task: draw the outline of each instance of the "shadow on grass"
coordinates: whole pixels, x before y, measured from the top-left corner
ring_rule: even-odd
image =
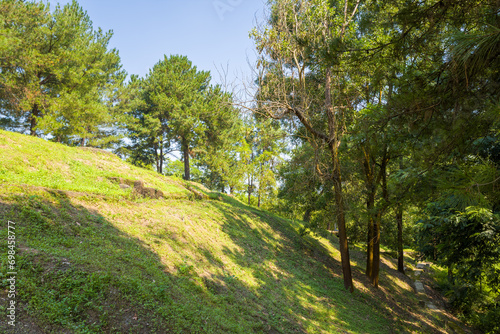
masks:
[[[269,213],[248,207],[238,201],[224,195],[224,200],[236,208],[238,218],[222,204],[213,202],[226,217],[222,230],[231,237],[234,243],[240,247],[241,251],[224,250],[240,266],[251,266],[253,278],[258,284],[252,289],[254,296],[261,296],[270,300],[264,314],[274,314],[262,321],[267,328],[276,332],[288,333],[305,331],[310,332],[334,332],[351,331],[357,333],[390,333],[398,331],[390,314],[377,302],[383,297],[390,306],[403,313],[402,309],[398,310],[396,304],[379,291],[373,291],[375,298],[366,296],[358,292],[351,294],[344,289],[340,263],[331,257],[327,249],[316,239],[308,236],[301,238],[295,230],[288,222]],[[375,290],[359,271],[354,279],[369,289]],[[251,215],[258,216],[270,229],[264,229],[253,225]],[[243,236],[240,231],[247,231]]]
[[[386,333],[397,332],[388,313],[378,306],[377,300],[359,293],[349,294],[343,287],[340,265],[317,240],[311,237],[301,238],[288,222],[264,211],[249,207],[225,194],[210,202],[225,218],[221,224],[221,229],[241,251],[224,248],[225,254],[240,267],[249,268],[252,277],[242,279],[237,272],[227,272],[221,260],[207,249],[199,249],[200,254],[212,265],[222,269],[219,273],[212,272],[203,277],[196,276],[188,265],[179,269],[176,273],[168,272],[159,256],[140,240],[119,230],[100,213],[77,204],[63,192],[37,189],[28,195],[0,199],[0,243],[7,244],[5,221],[10,220],[17,222],[18,250],[17,266],[18,276],[18,325],[13,333],[109,333],[286,333],[325,332]],[[2,318],[0,330],[7,333],[9,329]],[[163,240],[171,237],[167,234],[157,237]],[[3,288],[0,296],[6,301],[5,292]],[[261,222],[255,226],[253,219],[257,219]],[[2,288],[7,285],[3,279]]]
[[[63,191],[39,191],[29,196],[16,196],[8,199],[0,198],[1,242],[5,244],[6,236],[5,221],[10,220],[16,222],[17,256],[16,260],[17,282],[17,316],[15,329],[1,321],[0,333],[48,333],[111,332],[154,332],[159,328],[170,329],[170,324],[159,314],[150,315],[150,308],[139,296],[150,293],[152,279],[164,270],[157,255],[151,252],[138,240],[129,236],[118,230],[98,213],[73,204]],[[166,289],[172,285],[172,279],[167,276],[157,285]],[[156,302],[172,303],[168,295],[163,295]]]
[[[167,271],[160,257],[140,240],[121,231],[96,210],[92,210],[78,204],[64,192],[39,188],[28,191],[27,195],[0,197],[0,221],[5,222],[9,220],[16,222],[17,248],[17,312],[16,326],[13,330],[4,321],[0,322],[0,332],[5,333],[229,333],[304,333],[305,329],[290,317],[282,317],[283,313],[275,310],[292,304],[278,305],[264,290],[256,291],[242,282],[233,274],[226,272],[201,278],[193,274],[189,267],[180,268],[175,274]],[[202,248],[201,253],[211,264],[223,267],[221,261],[208,250]],[[6,225],[2,224],[0,230],[0,242],[6,245],[7,235]],[[2,276],[2,300],[7,300],[5,289],[7,283]],[[235,207],[238,215],[250,214],[243,207]],[[291,299],[290,292],[278,291],[269,293],[284,293],[283,300]],[[268,256],[272,255],[273,249],[267,244]],[[271,240],[275,236],[265,232],[265,237]],[[160,235],[164,241],[170,235]],[[250,266],[255,262],[250,261],[246,264]],[[2,262],[2,273],[6,269]],[[254,235],[260,238],[262,233]]]
[[[16,222],[17,248],[17,325],[13,330],[1,319],[0,332],[5,333],[210,333],[234,333],[269,332],[254,319],[259,310],[248,309],[254,313],[240,315],[239,310],[244,306],[238,296],[252,294],[244,286],[234,287],[235,278],[229,274],[202,280],[191,272],[189,266],[180,269],[174,274],[166,270],[160,257],[140,240],[119,230],[98,212],[76,204],[65,192],[37,189],[29,194],[0,199],[0,221],[5,222],[9,220]],[[6,246],[7,234],[6,225],[2,223],[0,231],[1,242]],[[2,291],[0,297],[7,301],[5,290],[7,283],[2,276]],[[207,250],[203,255],[213,262],[218,262]],[[2,273],[6,272],[5,263],[2,263]]]

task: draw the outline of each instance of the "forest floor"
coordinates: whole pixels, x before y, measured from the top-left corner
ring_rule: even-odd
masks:
[[[244,204],[228,195],[212,192],[198,184],[162,176],[152,171],[135,167],[102,150],[73,148],[18,134],[0,131],[0,250],[0,333],[9,333],[362,333],[453,333],[445,329],[447,322],[460,322],[445,311],[437,312],[421,305],[415,292],[413,279],[396,271],[396,260],[387,253],[383,253],[379,288],[375,289],[364,274],[365,254],[353,245],[351,255],[355,293],[344,290],[337,237],[328,233],[300,235],[302,224]],[[14,265],[16,298],[9,297],[7,246],[9,220],[15,223],[16,256]],[[16,302],[16,328],[8,325],[7,306],[12,299]],[[422,278],[435,305],[444,305],[424,274]],[[417,265],[410,253],[406,259],[409,267]]]

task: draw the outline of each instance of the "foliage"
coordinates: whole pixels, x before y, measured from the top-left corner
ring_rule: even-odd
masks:
[[[133,144],[126,150],[130,153],[129,159],[132,163],[140,165],[154,165],[161,175],[164,171],[164,164],[168,155],[175,151],[181,151],[184,164],[184,179],[191,179],[189,158],[199,156],[198,161],[203,165],[214,168],[221,165],[221,153],[231,151],[230,147],[238,139],[239,121],[236,110],[231,106],[231,96],[218,86],[209,86],[210,76],[208,72],[200,71],[184,56],[173,55],[169,57],[165,56],[163,60],[157,63],[144,79],[132,78],[128,88],[128,96],[123,101],[128,117],[127,128]]]
[[[494,328],[496,322],[491,322],[497,309],[495,300],[500,296],[500,268],[498,260],[500,256],[500,217],[487,208],[470,206],[461,211],[457,210],[453,205],[457,201],[451,197],[443,202],[431,203],[426,210],[428,217],[419,223],[417,238],[422,252],[448,268],[448,283],[446,292],[449,296],[451,305],[469,321],[479,327],[488,328],[487,333]]]
[[[0,83],[1,89],[0,108],[4,121],[8,121],[15,129],[28,129],[32,135],[43,135],[54,140],[70,144],[93,145],[105,145],[110,140],[101,141],[109,134],[105,127],[113,125],[114,119],[110,111],[116,89],[122,84],[125,74],[121,69],[120,60],[116,49],[108,50],[108,46],[112,33],[93,28],[89,16],[75,1],[62,7],[57,6],[53,12],[49,12],[49,6],[42,3],[12,0],[2,1],[0,9],[2,13],[2,34],[0,66],[1,70]]]

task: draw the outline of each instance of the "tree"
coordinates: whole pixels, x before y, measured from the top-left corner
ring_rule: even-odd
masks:
[[[217,156],[224,150],[229,148],[238,137],[239,127],[238,111],[232,107],[232,96],[217,86],[210,86],[210,72],[200,71],[185,56],[173,55],[165,58],[155,65],[144,79],[133,78],[129,84],[129,98],[124,100],[124,108],[129,116],[127,127],[131,136],[132,144],[129,148],[132,161],[137,164],[149,165],[154,163],[158,172],[163,173],[165,160],[167,155],[177,150],[181,151],[184,168],[184,180],[191,180],[191,170],[190,158],[197,155],[204,156],[199,159],[200,167],[208,168],[217,171],[217,166],[221,166],[221,160]]]
[[[231,94],[227,92],[223,92],[220,86],[210,87],[207,109],[209,112],[202,118],[206,125],[206,129],[201,141],[198,144],[194,151],[201,157],[198,160],[200,166],[205,172],[202,182],[211,189],[220,189],[223,193],[227,185],[231,194],[242,186],[243,172],[239,157],[244,139],[243,137],[244,127],[243,122],[240,117],[240,111],[233,106],[233,99]]]
[[[129,110],[130,117],[128,128],[132,135],[133,144],[131,148],[138,161],[148,165],[153,159],[158,172],[163,174],[163,165],[167,154],[173,152],[175,143],[181,149],[184,164],[184,176],[185,180],[190,180],[190,167],[189,163],[190,151],[195,142],[205,129],[204,125],[200,119],[200,115],[204,113],[205,94],[209,83],[210,77],[208,72],[199,72],[185,56],[174,55],[169,57],[166,56],[152,68],[147,76],[143,80],[136,79],[130,83],[136,86],[136,99],[131,100]]]
[[[356,91],[352,90],[345,69],[349,66],[344,51],[347,46],[355,41],[355,35],[353,27],[353,20],[360,2],[327,3],[323,1],[307,1],[280,0],[270,2],[271,11],[267,26],[261,31],[254,30],[252,34],[261,56],[258,62],[260,73],[260,78],[258,96],[258,111],[276,119],[291,117],[300,122],[306,129],[314,146],[328,151],[331,156],[332,174],[335,196],[337,223],[339,231],[341,259],[345,288],[353,291],[346,227],[341,167],[339,155],[339,148],[343,140],[344,128],[349,112],[354,110]],[[311,88],[319,85],[324,93],[322,102],[318,102],[318,97]]]
[[[27,124],[31,135],[44,135],[58,141],[70,143],[77,141],[82,145],[99,136],[102,126],[112,124],[114,119],[110,113],[110,106],[105,103],[111,100],[116,89],[123,81],[125,74],[121,69],[120,59],[116,50],[108,50],[109,41],[112,36],[111,32],[104,33],[101,29],[94,30],[89,16],[75,1],[63,7],[57,6],[52,15],[45,4],[12,0],[2,2],[0,10],[5,13],[2,30],[6,33],[0,46],[2,49],[0,61],[0,84],[2,88],[2,104],[1,109],[4,116],[20,124]]]

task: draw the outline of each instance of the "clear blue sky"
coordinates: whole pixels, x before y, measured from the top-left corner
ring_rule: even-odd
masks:
[[[137,74],[142,77],[165,55],[178,54],[187,56],[199,70],[209,70],[215,82],[219,82],[219,75],[215,69],[229,67],[228,80],[233,81],[242,77],[241,72],[248,76],[250,72],[247,59],[253,64],[255,57],[255,51],[252,40],[248,37],[249,31],[256,25],[256,16],[260,23],[265,7],[265,0],[144,0],[140,1],[122,0],[80,0],[78,2],[88,14],[93,22],[94,28],[101,27],[104,31],[113,30],[114,34],[109,46],[119,50],[123,66],[128,74]],[[52,10],[57,2],[63,5],[72,0],[50,1]]]

